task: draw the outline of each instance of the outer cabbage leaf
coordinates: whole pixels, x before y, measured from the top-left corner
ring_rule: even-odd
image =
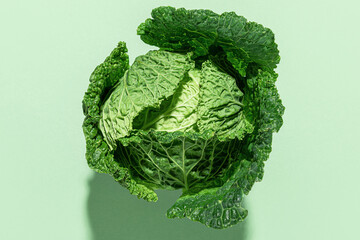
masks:
[[[102,109],[102,117],[100,121],[100,128],[107,142],[111,148],[116,148],[116,140],[129,135],[133,128],[133,120],[145,109],[150,107],[155,108],[159,108],[162,101],[172,96],[178,87],[180,82],[184,77],[188,70],[194,67],[194,63],[187,55],[162,51],[151,51],[144,55],[140,56],[136,58],[133,64],[120,81],[115,89],[105,103]]]
[[[259,161],[263,161],[267,160],[271,151],[272,133],[279,131],[279,130],[283,123],[282,114],[283,116],[285,108],[283,105],[275,85],[278,74],[271,72],[263,71],[259,69],[252,73],[247,80],[247,85],[245,89],[244,108],[244,112],[249,120],[257,122],[254,132],[254,134],[249,135],[246,140],[248,147],[249,154],[253,156],[254,160]]]
[[[247,65],[252,62],[256,63],[265,69],[270,70],[275,68],[280,59],[277,45],[274,41],[274,35],[271,30],[253,22],[248,22],[243,16],[238,16],[233,12],[227,12],[219,15],[209,10],[187,10],[183,8],[176,9],[172,7],[159,7],[152,10],[152,19],[148,19],[138,27],[138,33],[143,41],[148,44],[157,46],[163,49],[174,51],[194,52],[193,58],[208,55],[211,51],[211,47],[215,46],[219,46],[223,48],[227,54],[228,59],[239,73],[244,77]]]
[[[155,130],[145,131],[140,130],[128,138],[120,139],[122,147],[116,150],[116,154],[127,163],[132,175],[136,181],[152,188],[175,189],[182,188],[184,192],[191,193],[195,193],[205,188],[219,186],[224,184],[222,177],[235,159],[238,154],[237,148],[238,140],[222,142],[210,131],[206,131],[202,133],[194,132],[182,132],[178,131],[174,132],[156,131]]]
[[[124,42],[120,42],[118,45],[105,60],[103,63],[96,67],[90,78],[90,83],[83,100],[83,109],[85,117],[83,125],[83,129],[86,141],[86,157],[89,167],[101,173],[108,173],[123,186],[129,189],[130,193],[136,195],[149,201],[156,201],[157,199],[155,192],[145,186],[134,181],[129,174],[128,169],[120,166],[118,161],[114,157],[113,153],[105,141],[98,126],[100,118],[100,108],[105,99],[108,92],[113,86],[117,84],[119,80],[124,74],[129,67],[129,63],[126,45]]]
[[[242,202],[244,194],[248,194],[255,182],[262,179],[263,173],[264,161],[267,160],[271,151],[272,133],[279,130],[282,124],[282,117],[284,109],[275,86],[276,74],[258,70],[258,74],[250,77],[247,81],[244,91],[244,98],[243,102],[245,114],[255,127],[253,134],[247,134],[239,145],[241,152],[237,160],[223,177],[228,178],[223,186],[217,188],[204,190],[195,195],[185,194],[177,200],[175,204],[168,210],[167,215],[170,218],[181,218],[186,217],[192,220],[200,222],[210,227],[219,229],[229,227],[244,219],[248,213],[242,206]]]

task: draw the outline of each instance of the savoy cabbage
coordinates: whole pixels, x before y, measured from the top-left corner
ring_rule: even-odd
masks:
[[[243,196],[248,194],[255,181],[260,181],[263,175],[264,161],[268,158],[271,151],[272,134],[281,127],[284,109],[275,86],[277,74],[273,71],[280,59],[273,33],[269,29],[230,12],[219,15],[209,10],[188,10],[169,7],[160,7],[152,10],[152,18],[147,20],[138,27],[138,34],[144,42],[160,48],[135,59],[134,63],[130,67],[125,42],[120,42],[103,63],[96,67],[90,78],[90,84],[83,100],[83,108],[85,116],[83,127],[87,145],[86,156],[89,166],[98,172],[110,174],[113,178],[133,194],[148,201],[157,201],[156,189],[182,189],[183,193],[167,213],[168,218],[185,217],[214,228],[225,228],[231,226],[244,219],[248,211],[242,207]]]

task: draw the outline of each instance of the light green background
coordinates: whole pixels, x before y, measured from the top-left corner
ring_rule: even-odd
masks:
[[[356,0],[330,1],[305,0],[301,1],[276,0],[268,1],[249,0],[167,1],[144,0],[120,1],[69,0],[63,1],[13,1],[1,2],[0,12],[0,240],[34,239],[38,240],[91,239],[96,240],[131,239],[245,239],[249,240],[360,239],[360,186],[359,122],[360,114],[360,85],[359,70],[360,42],[358,5]],[[165,216],[166,211],[181,192],[159,192],[160,201],[154,204],[136,199],[105,175],[95,174],[87,167],[85,157],[85,143],[81,127],[83,118],[81,106],[82,97],[87,88],[90,73],[110,52],[120,40],[127,42],[131,60],[153,48],[144,44],[136,34],[137,25],[150,16],[151,9],[161,5],[170,5],[189,8],[207,8],[219,13],[231,11],[271,28],[275,34],[282,59],[277,71],[279,76],[277,85],[285,106],[284,125],[279,133],[274,136],[273,151],[266,165],[264,181],[256,184],[245,202],[250,214],[244,223],[225,230],[213,230],[188,220],[168,220]]]

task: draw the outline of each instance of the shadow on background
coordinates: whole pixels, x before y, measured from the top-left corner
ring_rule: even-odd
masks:
[[[177,219],[173,220],[166,217],[166,211],[176,200],[180,194],[180,191],[158,191],[159,200],[155,203],[150,203],[131,195],[108,175],[95,173],[89,181],[89,193],[87,207],[90,226],[93,240],[111,240],[124,239],[128,240],[137,239],[159,240],[164,239],[187,239],[185,240],[198,239],[214,240],[223,239],[232,239],[243,240],[247,239],[246,229],[248,224],[246,220],[228,229],[218,230],[208,228],[199,223],[186,219]]]

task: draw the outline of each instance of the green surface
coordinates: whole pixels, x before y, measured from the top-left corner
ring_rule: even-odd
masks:
[[[360,129],[359,125],[360,109],[358,66],[360,34],[358,30],[358,2],[349,0],[332,2],[326,1],[197,1],[41,1],[9,1],[2,4],[0,10],[1,37],[0,42],[0,156],[1,164],[0,185],[0,239],[94,239],[214,239],[277,239],[360,239],[358,228],[360,193],[359,187],[360,157],[358,149]],[[263,182],[255,184],[245,203],[249,213],[245,222],[224,230],[213,230],[187,220],[168,220],[165,213],[181,192],[158,191],[159,201],[153,204],[137,199],[119,186],[108,176],[94,173],[88,168],[85,158],[85,142],[81,127],[83,119],[81,101],[88,84],[89,75],[120,39],[127,43],[131,63],[138,56],[146,53],[150,48],[142,42],[136,34],[137,25],[150,16],[151,9],[161,5],[189,8],[208,8],[218,13],[232,11],[272,29],[280,50],[281,60],[277,71],[279,75],[277,85],[286,109],[283,126],[280,132],[274,135],[273,150],[266,165]]]

